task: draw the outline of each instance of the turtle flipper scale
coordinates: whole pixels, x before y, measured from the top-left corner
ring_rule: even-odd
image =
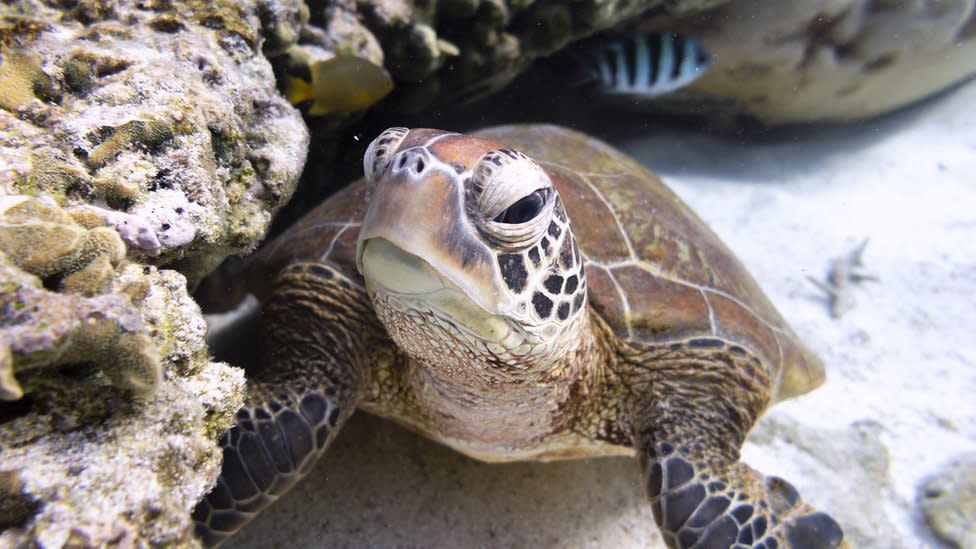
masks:
[[[646,472],[647,490],[655,519],[669,547],[684,549],[725,549],[729,548],[778,549],[822,549],[846,547],[842,530],[832,518],[802,502],[795,488],[785,480],[773,476],[765,477],[744,463],[736,462],[724,467],[706,460],[696,460],[687,454],[688,448],[680,448],[668,441],[645,447],[643,465]]]
[[[247,402],[238,412],[233,426],[221,436],[219,443],[224,451],[222,471],[214,487],[194,510],[195,531],[206,546],[211,547],[222,543],[305,476],[326,450],[361,398],[367,377],[366,338],[379,331],[364,292],[358,282],[344,275],[341,270],[322,263],[296,263],[284,269],[278,276],[263,309],[265,324],[265,355],[263,369],[249,376]]]
[[[238,411],[234,426],[222,435],[219,442],[223,450],[223,465],[220,477],[212,490],[198,505],[193,513],[197,534],[207,547],[217,546],[287,491],[311,470],[356,405],[339,396],[333,384],[310,389],[301,394],[281,395],[276,399],[246,406]]]
[[[840,526],[829,516],[804,503],[791,483],[772,475],[768,477],[740,461],[740,449],[747,433],[769,402],[769,377],[759,360],[747,352],[723,353],[719,344],[697,344],[668,346],[672,353],[663,357],[653,350],[637,360],[646,374],[643,396],[637,399],[631,426],[653,514],[666,544],[672,549],[832,549],[848,547]]]

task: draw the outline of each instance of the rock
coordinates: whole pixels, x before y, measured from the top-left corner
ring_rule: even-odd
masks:
[[[389,104],[405,110],[419,110],[435,104],[441,107],[496,92],[540,58],[555,53],[571,43],[609,29],[615,34],[657,31],[669,31],[696,36],[714,56],[713,69],[673,102],[660,104],[661,111],[710,108],[724,114],[747,114],[769,124],[862,118],[896,109],[953,85],[976,73],[972,60],[976,53],[976,10],[970,1],[920,2],[912,0],[845,0],[732,2],[716,0],[622,2],[614,0],[558,1],[509,0],[460,0],[422,4],[393,0],[372,0],[368,2],[310,2],[312,23],[305,35],[329,51],[350,51],[377,61],[374,42],[382,46],[382,61],[398,84]]]
[[[892,482],[889,473],[890,464],[889,451],[881,440],[883,428],[879,423],[868,420],[857,421],[849,425],[826,429],[814,427],[775,412],[764,415],[750,434],[743,452],[745,461],[765,472],[789,479],[808,503],[819,509],[829,509],[832,516],[840,522],[846,538],[852,547],[872,547],[907,548],[883,505],[877,503],[893,498]]]
[[[942,539],[961,549],[976,547],[976,485],[976,453],[970,453],[959,457],[944,466],[924,481],[918,492],[918,504],[924,514],[930,528]]]
[[[688,89],[710,98],[718,98],[767,123],[854,120],[890,111],[928,96],[976,74],[976,8],[970,0],[923,2],[911,0],[833,0],[807,1],[754,0],[749,2],[730,2],[714,10],[689,17],[656,16],[641,25],[639,30],[670,30],[694,35],[715,56],[711,70]]]
[[[18,352],[29,341],[37,347],[29,357],[47,360],[43,374],[27,375],[24,384],[29,396],[0,408],[0,547],[35,545],[47,547],[142,546],[194,546],[189,512],[218,474],[222,456],[214,441],[243,402],[244,380],[241,370],[209,361],[202,313],[187,293],[185,278],[174,271],[130,264],[117,270],[107,294],[91,298],[51,292],[25,284],[13,293],[25,303],[45,304],[44,308],[23,307],[36,312],[33,323],[2,327],[0,337]],[[104,367],[123,370],[127,363],[154,363],[162,374],[153,391],[135,399],[129,391],[108,385],[114,370],[102,372],[77,364],[88,356]],[[52,370],[53,362],[75,363],[73,368]],[[5,322],[11,321],[9,302],[3,308]]]
[[[563,0],[540,2],[529,0],[455,0],[437,3],[417,3],[400,0],[372,0],[368,2],[309,2],[313,26],[306,34],[307,42],[317,43],[329,50],[353,52],[375,61],[377,56],[371,45],[374,41],[382,47],[382,62],[395,79],[397,87],[392,100],[399,108],[418,110],[435,103],[442,105],[486,95],[503,87],[540,57],[553,53],[572,41],[615,26],[649,10],[677,14],[696,12],[723,2],[719,0],[668,2],[657,0],[630,2],[615,0]]]
[[[114,269],[125,257],[126,247],[118,233],[109,227],[85,226],[79,223],[50,200],[37,200],[24,196],[6,196],[0,206],[0,248],[18,267],[35,276],[49,279],[57,275],[49,284],[56,289],[88,296],[99,294],[106,290]]]
[[[244,382],[242,371],[210,360],[204,338],[207,324],[187,290],[226,256],[250,251],[263,236],[273,215],[290,197],[304,163],[309,134],[298,112],[277,94],[271,69],[260,48],[287,49],[298,37],[308,15],[300,1],[206,2],[45,2],[25,0],[0,6],[0,444],[0,547],[196,546],[189,513],[218,475],[222,455],[215,441],[243,402]]]
[[[301,1],[225,3],[171,2],[154,3],[75,1],[58,10],[38,1],[24,0],[0,8],[3,63],[0,70],[0,180],[7,182],[3,193],[46,197],[65,209],[84,207],[86,218],[115,228],[127,243],[129,259],[180,269],[193,285],[228,255],[249,252],[264,235],[272,216],[290,197],[304,163],[308,134],[299,114],[277,93],[271,68],[259,47],[263,40],[270,50],[285,49],[298,38],[308,14]]]
[[[16,378],[16,373],[85,362],[95,363],[115,385],[141,393],[153,392],[161,380],[160,356],[138,310],[133,304],[125,288],[119,288],[119,293],[107,294],[125,254],[125,245],[117,232],[109,227],[84,227],[49,199],[32,199],[22,196],[6,196],[0,203],[0,264],[2,271],[0,296],[0,400],[17,400],[24,394]]]

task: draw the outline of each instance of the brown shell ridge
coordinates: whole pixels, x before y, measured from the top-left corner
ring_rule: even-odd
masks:
[[[596,266],[606,271],[617,290],[628,317],[630,313],[630,305],[628,297],[614,275],[614,268],[624,266],[635,266],[653,276],[695,289],[699,291],[708,309],[711,335],[720,338],[714,314],[714,310],[707,294],[711,293],[729,300],[747,312],[760,323],[774,333],[778,356],[777,365],[781,371],[784,359],[783,346],[780,336],[791,337],[790,330],[771,323],[765,318],[735,296],[724,291],[711,287],[702,285],[677,277],[660,272],[646,261],[638,260],[617,261],[609,263],[598,262],[589,257],[583,252],[587,266]],[[632,327],[627,324],[628,340],[634,341]]]
[[[328,222],[322,222],[307,226],[293,232],[289,232],[286,239],[278,239],[270,245],[267,251],[268,254],[274,254],[280,247],[289,245],[290,241],[300,240],[303,235],[315,232],[320,229],[331,227],[341,227],[339,231],[332,237],[329,244],[324,252],[318,255],[317,259],[322,260],[328,258],[334,248],[335,243],[350,226],[359,226],[360,223],[344,221],[332,221]]]
[[[582,177],[599,177],[604,178],[621,177],[625,177],[633,175],[623,171],[610,173],[590,172],[586,171],[574,171],[572,172]],[[557,164],[553,164],[561,167],[561,168],[569,170],[570,168],[566,166],[562,166]]]
[[[330,257],[332,252],[334,249],[336,244],[339,240],[349,229],[355,227],[357,230],[361,225],[361,223],[355,222],[344,222],[340,223],[323,223],[318,226],[341,226],[342,228],[334,235],[325,251],[319,256],[319,260],[323,261]]]
[[[621,286],[619,282],[613,274],[611,269],[597,262],[591,260],[580,250],[583,256],[585,269],[592,265],[594,265],[604,270],[613,284],[620,299],[625,314],[625,318],[629,318],[631,311],[629,300],[627,294]],[[631,324],[627,322],[626,326],[627,332],[627,341],[634,341],[633,330]]]
[[[707,297],[706,292],[713,292],[733,302],[747,311],[762,324],[774,332],[778,354],[778,363],[782,368],[783,356],[782,344],[779,335],[789,335],[788,330],[770,323],[761,315],[757,314],[753,309],[734,296],[718,289],[700,285],[686,280],[659,272],[649,264],[638,257],[631,238],[619,217],[616,207],[604,194],[599,187],[591,182],[589,176],[603,177],[622,176],[628,176],[628,172],[621,172],[614,174],[608,174],[585,172],[574,172],[603,203],[613,217],[619,233],[627,247],[629,259],[606,264],[587,258],[588,263],[601,266],[608,272],[618,291],[621,295],[626,312],[629,317],[630,309],[629,301],[612,272],[614,267],[625,265],[634,265],[654,276],[664,278],[673,282],[697,289],[702,295],[709,312],[709,318],[712,336],[718,336],[718,329],[715,319],[713,307]],[[633,339],[633,333],[630,325],[627,325],[628,339]]]
[[[708,297],[707,293],[704,289],[699,287],[698,290],[703,299],[708,310],[709,318],[709,323],[712,335],[717,335],[718,331],[715,316],[714,309]]]
[[[612,215],[618,230],[626,245],[631,261],[639,261],[632,242],[618,214],[617,209],[598,187],[591,182],[588,175],[595,175],[599,177],[607,177],[603,174],[589,174],[576,172],[576,174],[594,193],[605,205]],[[624,172],[615,175],[626,175]],[[570,218],[570,227],[572,227],[572,222]],[[570,168],[562,167],[567,170]]]

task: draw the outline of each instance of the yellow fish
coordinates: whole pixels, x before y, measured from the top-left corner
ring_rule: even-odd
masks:
[[[310,68],[311,83],[298,78],[288,77],[285,82],[285,96],[291,103],[296,104],[310,100],[314,101],[308,112],[309,115],[320,116],[332,113],[350,113],[364,110],[386,96],[393,88],[392,79],[385,69],[363,58],[349,55],[339,55],[328,60],[313,63]]]

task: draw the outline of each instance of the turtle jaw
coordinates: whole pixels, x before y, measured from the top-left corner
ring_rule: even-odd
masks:
[[[502,344],[512,336],[512,330],[503,318],[493,313],[446,277],[442,275],[429,263],[416,255],[408,253],[385,238],[372,238],[361,242],[359,254],[360,268],[366,280],[368,293],[374,302],[389,302],[391,297],[395,302],[411,308],[428,310],[447,317],[460,327],[468,329],[476,337],[486,342]]]

